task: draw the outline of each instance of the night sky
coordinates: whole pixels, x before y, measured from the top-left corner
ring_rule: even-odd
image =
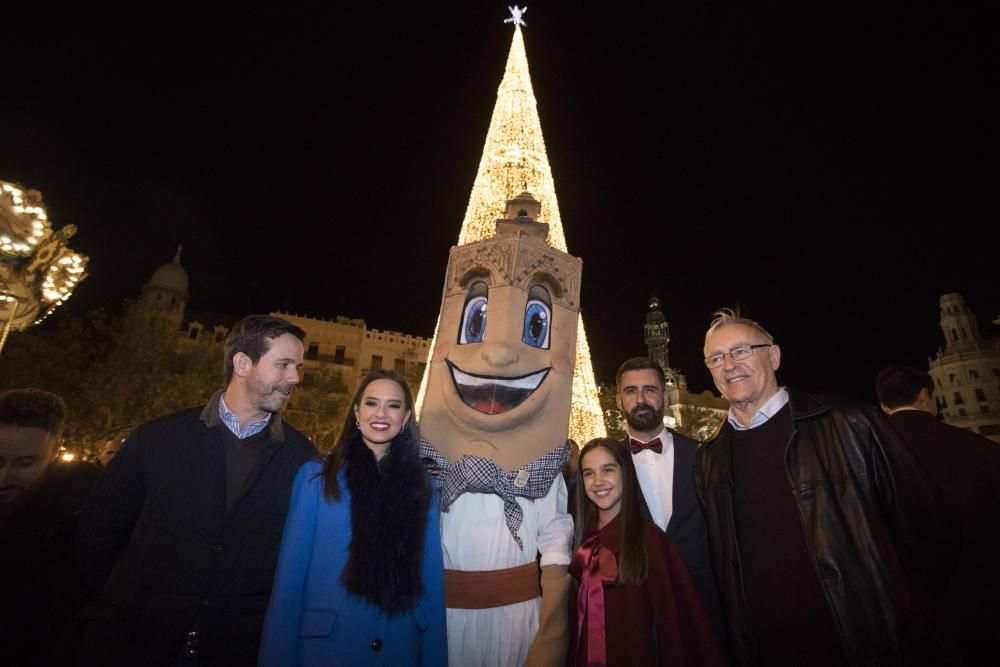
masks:
[[[997,37],[983,11],[964,9],[725,9],[699,3],[657,3],[648,7],[611,3],[529,2],[524,40],[570,252],[584,259],[582,303],[598,380],[608,382],[623,357],[643,353],[642,325],[648,297],[659,295],[672,328],[671,359],[697,391],[712,386],[701,361],[703,334],[713,309],[737,304],[772,331],[784,352],[779,380],[803,389],[872,398],[873,375],[887,362],[925,363],[944,342],[937,323],[940,294],[961,291],[990,336],[1000,309],[997,287]],[[512,36],[504,2],[437,2],[309,9],[188,10],[161,4],[162,16],[82,9],[79,15],[6,16],[4,85],[0,97],[0,179],[41,190],[55,226],[78,225],[71,247],[90,256],[89,276],[63,310],[79,316],[98,306],[115,312],[183,242],[183,263],[191,278],[190,310],[234,314],[280,310],[318,317],[359,316],[371,327],[432,335],[449,246],[456,243]]]

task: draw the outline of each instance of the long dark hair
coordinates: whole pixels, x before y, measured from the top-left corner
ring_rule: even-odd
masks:
[[[621,523],[621,548],[617,558],[618,567],[617,584],[632,583],[641,584],[648,576],[648,558],[643,531],[644,518],[639,496],[641,492],[630,452],[621,441],[610,438],[597,438],[589,441],[580,451],[576,485],[574,514],[575,526],[574,548],[579,548],[586,536],[588,524],[596,511],[596,507],[586,495],[583,472],[584,460],[589,452],[599,447],[606,449],[622,470],[622,498],[619,516]]]
[[[390,369],[374,369],[362,380],[353,398],[334,448],[327,458],[323,468],[324,488],[324,498],[328,500],[339,501],[341,497],[341,491],[337,476],[346,463],[351,443],[356,440],[360,441],[361,436],[355,415],[355,410],[359,405],[364,392],[368,385],[377,380],[384,379],[393,381],[401,387],[404,397],[405,409],[410,411],[410,417],[389,447],[395,447],[401,441],[409,443],[419,440],[412,393],[406,381],[400,373]]]

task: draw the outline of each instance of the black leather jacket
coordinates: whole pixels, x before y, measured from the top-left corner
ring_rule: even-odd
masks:
[[[933,625],[925,614],[935,586],[948,579],[954,565],[956,527],[944,513],[935,487],[898,438],[872,409],[857,405],[833,404],[827,399],[789,390],[793,434],[784,453],[790,491],[796,500],[804,534],[819,579],[843,643],[845,654],[852,665],[922,664]],[[731,654],[736,665],[757,664],[751,619],[747,619],[739,549],[734,522],[731,462],[732,426],[727,422],[716,438],[700,446],[696,454],[696,482],[708,526],[713,563],[726,618]]]

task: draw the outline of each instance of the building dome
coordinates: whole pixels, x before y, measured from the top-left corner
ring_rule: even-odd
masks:
[[[174,292],[186,298],[188,294],[189,278],[185,269],[181,266],[180,261],[182,246],[179,246],[173,261],[162,265],[155,270],[146,286],[147,290],[153,288]]]

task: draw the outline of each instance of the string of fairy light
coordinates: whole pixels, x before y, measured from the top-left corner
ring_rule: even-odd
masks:
[[[25,205],[25,193],[19,188],[9,183],[3,183],[0,187],[0,195],[5,199],[5,203],[14,216],[10,216],[11,229],[0,233],[0,251],[8,255],[27,256],[33,253],[36,246],[51,233],[51,226],[48,222],[45,209],[40,206]]]
[[[531,83],[519,14],[507,22],[514,23],[514,36],[499,89],[484,148],[460,232],[458,245],[493,237],[497,220],[506,216],[506,202],[525,190],[529,192],[542,204],[538,220],[549,224],[548,242],[552,247],[567,252],[567,247],[535,98]],[[581,445],[592,438],[606,435],[606,429],[600,404],[586,335],[581,314],[579,322],[570,422],[570,437]],[[418,395],[417,405],[421,405],[426,388],[427,374],[426,370]]]
[[[39,316],[33,323],[38,324],[57,307],[69,299],[78,283],[86,277],[84,272],[88,258],[69,249],[64,242],[75,228],[64,228],[62,234],[55,232],[37,192],[28,193],[14,184],[0,181],[0,259],[5,266],[4,274],[9,288],[16,291],[0,294],[0,302],[22,304],[33,300],[42,307],[38,308]],[[40,274],[40,286],[30,270],[24,268],[29,266]],[[55,246],[47,248],[50,243]]]

